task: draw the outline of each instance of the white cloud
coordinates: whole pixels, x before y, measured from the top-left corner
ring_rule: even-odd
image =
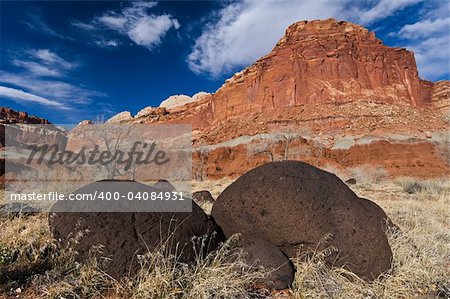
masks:
[[[62,68],[67,69],[71,69],[77,66],[76,65],[76,64],[70,62],[60,57],[60,56],[48,49],[40,49],[38,50],[32,50],[31,52],[35,58],[36,58],[47,64],[57,65]]]
[[[13,64],[17,66],[21,67],[38,76],[58,77],[62,75],[59,70],[50,68],[47,66],[36,62],[30,61],[17,60],[13,60]]]
[[[179,24],[176,20],[172,20],[169,15],[160,15],[162,16],[143,17],[137,20],[132,27],[128,30],[128,35],[131,40],[137,44],[145,47],[150,48],[154,45],[160,44],[162,38],[168,30],[172,27],[176,28]]]
[[[70,70],[78,66],[77,64],[68,61],[62,58],[55,53],[47,49],[40,49],[36,50],[30,50],[21,55],[21,59],[13,59],[11,63],[24,69],[36,76],[53,77],[62,77]]]
[[[73,40],[72,38],[59,33],[52,28],[45,22],[41,16],[39,11],[35,11],[32,13],[27,14],[27,18],[23,23],[25,24],[31,29],[48,35],[57,37],[62,39]]]
[[[58,99],[58,101],[63,102],[69,105],[76,104],[86,104],[91,102],[92,98],[101,97],[105,96],[104,94],[96,91],[90,90],[81,86],[77,86],[70,83],[54,80],[43,79],[29,73],[15,74],[7,73],[9,72],[0,71],[0,81],[1,83],[13,85],[27,90],[32,93],[42,95],[40,96]]]
[[[80,29],[87,31],[93,31],[97,28],[92,24],[86,23],[78,21],[75,21],[71,22],[71,25]]]
[[[293,23],[302,20],[333,18],[347,20],[366,25],[383,19],[409,6],[416,4],[423,0],[385,0],[363,1],[341,0],[328,1],[322,0],[244,0],[240,2],[231,2],[224,6],[205,27],[201,35],[197,38],[190,54],[187,59],[190,69],[196,73],[208,73],[214,77],[237,70],[250,64],[260,57],[270,52],[276,43],[283,35],[286,28]]]
[[[409,38],[415,38],[428,36],[432,34],[443,32],[444,34],[448,34],[450,31],[450,17],[446,18],[440,18],[433,20],[428,19],[411,24],[406,25],[402,27],[398,34],[402,37]]]
[[[32,102],[47,106],[48,106],[60,109],[70,109],[62,103],[55,101],[36,95],[26,92],[22,90],[12,88],[3,86],[0,86],[0,97],[8,98],[18,102]]]
[[[123,30],[127,22],[127,18],[123,16],[119,15],[115,13],[111,13],[110,15],[104,15],[98,18],[98,21],[107,27],[114,30],[121,31]]]
[[[177,19],[168,14],[156,15],[148,13],[149,9],[157,5],[157,2],[132,2],[131,6],[125,8],[120,11],[109,11],[100,16],[95,18],[90,24],[79,22],[73,22],[72,24],[77,27],[85,30],[94,32],[103,29],[107,29],[119,35],[127,37],[136,44],[151,49],[160,44],[162,39],[171,28],[179,29],[180,25]],[[105,46],[104,42],[95,42],[100,46]]]
[[[116,40],[102,40],[104,39],[96,41],[95,40],[95,44],[100,47],[109,48],[107,47],[113,48],[117,47],[121,45],[120,41]]]
[[[371,8],[367,10],[363,10],[358,18],[361,24],[367,25],[372,23],[378,20],[383,19],[394,14],[395,12],[400,10],[408,6],[416,4],[425,0],[380,0]]]
[[[398,44],[414,51],[416,60],[418,67],[420,76],[429,80],[436,80],[442,77],[450,75],[450,56],[449,52],[450,46],[450,18],[433,17],[441,15],[442,11],[446,11],[448,16],[449,8],[447,5],[437,5],[425,14],[421,20],[415,23],[406,25],[401,28],[396,35],[400,38],[405,39]]]

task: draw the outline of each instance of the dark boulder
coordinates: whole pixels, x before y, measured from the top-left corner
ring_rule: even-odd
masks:
[[[345,266],[364,279],[371,280],[390,268],[392,255],[385,232],[388,219],[385,213],[375,203],[357,197],[339,178],[332,174],[302,162],[292,161],[268,163],[247,172],[222,192],[213,206],[212,215],[228,237],[239,232],[244,238],[256,238],[261,237],[278,248],[288,257],[294,257],[301,251],[323,249],[331,245],[339,250],[326,258],[330,265]],[[332,237],[328,244],[323,243],[324,237],[331,233]]]
[[[67,209],[56,206],[66,202],[58,202],[49,217],[49,225],[54,237],[62,247],[70,246],[78,252],[77,261],[84,262],[89,258],[90,250],[97,245],[102,245],[101,252],[96,254],[96,257],[106,257],[110,260],[103,265],[103,269],[110,275],[118,279],[126,275],[131,276],[137,273],[139,266],[137,256],[157,248],[164,243],[169,247],[170,252],[179,256],[179,261],[187,263],[194,261],[199,253],[206,254],[217,248],[218,244],[224,241],[223,233],[211,217],[205,214],[199,206],[192,202],[192,212],[63,212]],[[206,238],[206,247],[201,247],[201,242],[192,242],[197,238]],[[103,182],[94,183],[100,191],[102,185],[109,182]],[[136,182],[125,182],[129,184],[140,184]]]

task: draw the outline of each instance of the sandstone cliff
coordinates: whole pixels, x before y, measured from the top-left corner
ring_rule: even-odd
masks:
[[[413,53],[405,49],[387,47],[371,32],[361,26],[346,22],[331,19],[323,21],[306,21],[295,23],[288,28],[285,35],[268,55],[260,59],[254,64],[231,78],[212,97],[212,107],[215,121],[238,116],[248,112],[269,112],[278,108],[321,103],[339,103],[353,101],[367,101],[387,103],[400,103],[405,102],[417,107],[425,107],[431,105],[431,83],[420,79],[418,73]]]

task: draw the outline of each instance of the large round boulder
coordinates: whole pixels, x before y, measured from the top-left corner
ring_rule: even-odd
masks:
[[[162,245],[166,246],[165,252],[169,252],[178,256],[178,261],[186,263],[193,262],[199,254],[206,254],[215,249],[224,239],[223,233],[210,216],[206,215],[198,205],[192,202],[192,212],[90,212],[86,211],[80,212],[68,212],[67,202],[63,201],[56,203],[49,217],[49,225],[54,237],[63,248],[69,246],[78,252],[76,259],[81,262],[88,260],[94,248],[101,245],[100,252],[94,253],[97,258],[106,257],[108,261],[102,265],[104,271],[115,278],[126,276],[133,276],[140,268],[137,256],[158,249]],[[130,184],[133,190],[154,190],[154,188],[132,181],[123,182],[117,182],[118,189],[129,188]],[[88,190],[95,189],[100,191],[104,189],[110,190],[111,181],[100,181],[89,185],[79,190]],[[204,238],[207,241],[201,242]],[[106,188],[106,183],[110,183]]]
[[[330,265],[344,266],[366,280],[371,280],[390,268],[392,255],[385,232],[388,217],[378,205],[365,199],[361,199],[338,178],[332,174],[302,162],[292,161],[267,163],[246,173],[224,190],[213,206],[212,215],[227,237],[239,233],[245,238],[264,238],[265,242],[270,242],[289,258],[297,256],[300,252],[310,250],[321,250],[332,246],[338,250],[326,258]],[[325,238],[331,234],[332,238]],[[254,252],[259,250],[254,248]]]

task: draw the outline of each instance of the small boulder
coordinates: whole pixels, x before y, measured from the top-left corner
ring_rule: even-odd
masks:
[[[205,190],[201,190],[203,191],[198,191],[193,193],[192,196],[193,199],[196,203],[202,205],[200,204],[214,203],[214,199],[209,191]]]
[[[391,267],[392,253],[385,232],[388,218],[381,208],[373,202],[360,198],[344,183],[334,175],[302,162],[292,161],[271,162],[247,172],[224,190],[213,206],[212,215],[228,237],[239,232],[244,238],[262,238],[279,249],[287,256],[292,258],[307,250],[321,250],[331,246],[338,248],[336,252],[327,257],[327,261],[330,265],[345,266],[364,279],[372,280]],[[324,237],[331,234],[332,237],[328,244],[323,244]],[[281,283],[277,280],[275,284]]]
[[[176,189],[169,181],[165,180],[158,180],[154,185],[153,183],[153,187],[158,189],[160,190],[172,192],[172,191],[176,191]]]
[[[356,183],[356,179],[352,178],[349,179],[344,182],[349,185],[355,185]]]

